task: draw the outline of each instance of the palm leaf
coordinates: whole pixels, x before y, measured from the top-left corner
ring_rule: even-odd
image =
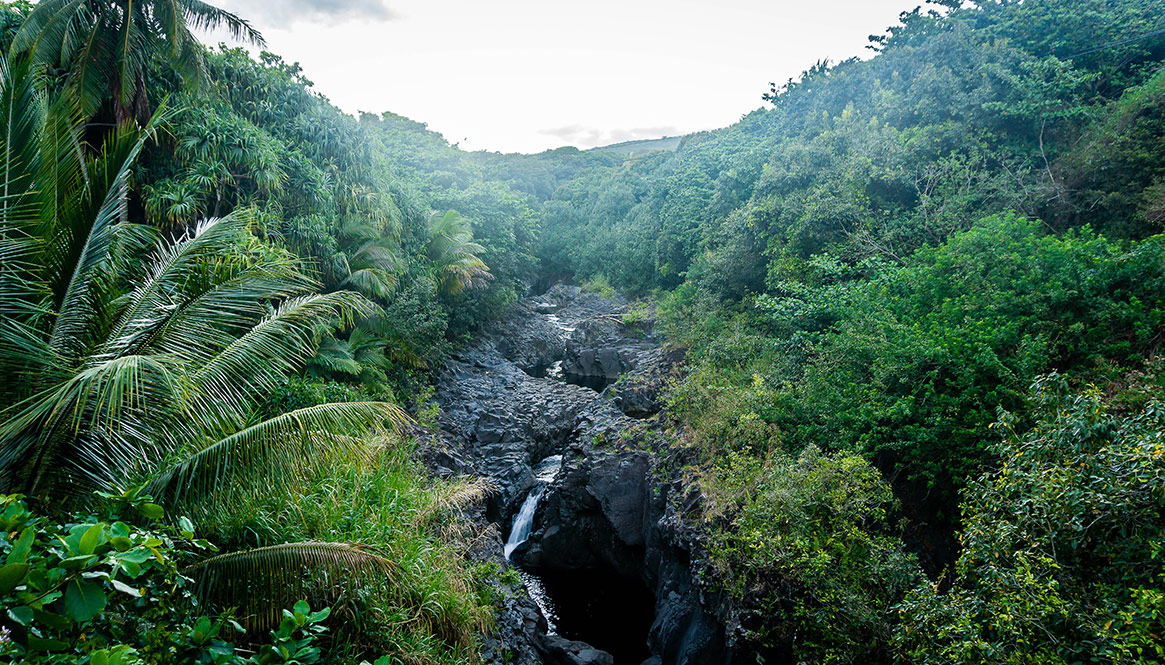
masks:
[[[222,27],[226,29],[232,38],[261,47],[267,46],[265,40],[259,31],[254,28],[249,22],[230,12],[197,0],[178,0],[186,17],[187,24],[201,30],[208,30]]]
[[[126,297],[126,305],[111,330],[100,352],[114,355],[144,349],[168,331],[178,333],[181,339],[163,350],[196,362],[208,360],[210,353],[191,353],[200,348],[223,348],[232,338],[231,332],[241,333],[263,314],[262,300],[296,295],[307,291],[311,283],[294,269],[290,262],[262,261],[248,265],[241,260],[227,259],[248,233],[251,217],[244,209],[221,219],[204,220],[184,236],[172,242],[160,244],[146,266],[144,276]],[[219,306],[208,321],[194,321],[192,307],[198,299],[205,306],[213,297]],[[180,326],[192,326],[197,335],[182,334]],[[245,275],[251,278],[247,281],[240,279]]]
[[[207,444],[183,456],[181,460],[153,478],[147,485],[147,492],[164,502],[172,504],[199,499],[247,476],[262,478],[261,482],[279,483],[310,466],[314,462],[323,460],[338,452],[358,457],[366,457],[371,449],[364,438],[348,435],[358,433],[372,435],[390,428],[397,429],[411,422],[406,413],[395,405],[383,402],[349,402],[318,405],[279,415]]]
[[[126,207],[126,194],[133,165],[145,143],[155,132],[159,124],[168,120],[171,115],[163,106],[141,133],[125,125],[107,143],[105,148],[91,163],[89,169],[90,176],[81,210],[72,217],[73,225],[59,230],[59,237],[49,244],[58,251],[49,257],[56,314],[50,344],[59,355],[74,358],[84,353],[95,314],[95,290],[101,283],[101,276],[114,268],[116,259],[115,248],[119,241],[144,234],[146,229],[121,222]]]
[[[389,586],[394,584],[398,567],[371,547],[355,543],[309,542],[276,545],[240,552],[222,554],[194,564],[182,572],[194,581],[194,593],[201,601],[224,609],[235,607],[240,621],[251,632],[263,632],[274,629],[282,619],[282,608],[289,607],[299,600],[306,600],[314,607],[333,605],[342,600],[354,581],[367,586]]]
[[[369,267],[353,271],[340,284],[340,288],[350,288],[370,297],[374,296],[386,299],[390,297],[398,282],[396,275],[387,270]]]
[[[125,480],[142,469],[147,458],[148,438],[141,430],[151,419],[159,417],[158,406],[180,401],[173,365],[160,356],[125,356],[98,363],[0,413],[0,446],[5,452],[0,467],[0,489],[33,495],[52,485],[61,485],[53,479],[67,478],[78,492],[95,489],[112,490],[111,479]]]
[[[354,292],[342,291],[292,298],[282,303],[270,314],[208,361],[190,377],[199,392],[212,399],[204,405],[212,411],[223,408],[238,412],[245,411],[250,400],[261,394],[275,390],[282,376],[301,367],[308,357],[314,354],[318,337],[325,328],[335,324],[348,325],[358,316],[367,316],[377,310],[372,304]]]

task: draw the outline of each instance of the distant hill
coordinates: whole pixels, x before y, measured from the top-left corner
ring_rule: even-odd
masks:
[[[608,152],[615,153],[625,156],[637,156],[653,152],[664,151],[673,152],[677,150],[685,136],[665,137],[657,139],[648,139],[629,141],[589,149],[593,152]]]

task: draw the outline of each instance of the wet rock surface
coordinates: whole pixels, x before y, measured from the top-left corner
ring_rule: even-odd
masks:
[[[648,318],[619,302],[580,292],[577,288],[557,286],[543,295],[526,299],[448,363],[438,383],[442,431],[422,445],[423,458],[438,476],[471,473],[492,478],[499,489],[479,518],[493,522],[473,559],[505,562],[501,548],[513,517],[535,484],[534,468],[550,455],[563,455],[562,469],[541,493],[529,539],[514,547],[511,560],[532,572],[545,574],[549,594],[562,603],[560,634],[551,634],[539,607],[520,590],[505,589],[495,632],[484,644],[485,662],[593,664],[656,662],[667,663],[732,663],[733,655],[717,609],[720,600],[697,583],[705,563],[699,538],[682,517],[700,498],[688,496],[678,482],[663,480],[656,457],[643,446],[644,433],[654,427],[662,388],[681,358],[660,348]],[[584,625],[591,614],[600,630],[590,635]]]

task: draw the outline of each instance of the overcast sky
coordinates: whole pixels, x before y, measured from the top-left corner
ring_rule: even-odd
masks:
[[[266,37],[269,49],[300,64],[317,89],[346,111],[394,112],[422,122],[463,148],[529,153],[569,144],[584,148],[632,139],[661,137],[726,126],[758,106],[770,80],[783,82],[823,58],[869,57],[867,36],[897,22],[897,15],[920,4],[922,0],[594,0],[570,3],[551,0],[218,0],[217,4],[250,20]]]

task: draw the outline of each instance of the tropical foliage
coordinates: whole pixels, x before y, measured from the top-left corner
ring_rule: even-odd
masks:
[[[60,525],[32,512],[20,496],[0,495],[0,553],[7,564],[0,568],[0,597],[6,610],[6,622],[0,630],[0,655],[12,662],[41,663],[104,663],[114,665],[135,665],[148,662],[212,663],[216,665],[262,665],[287,662],[311,663],[318,660],[320,649],[311,643],[322,633],[329,609],[314,613],[300,600],[271,633],[271,640],[249,656],[232,643],[243,636],[242,626],[227,617],[195,616],[196,591],[182,571],[182,562],[214,547],[206,541],[194,538],[188,522],[180,519],[181,527],[163,525],[161,509],[133,491],[111,499],[101,520],[91,514]],[[144,517],[155,521],[148,529],[132,524]]]
[[[889,657],[886,647],[894,630],[892,604],[921,577],[921,571],[893,532],[890,514],[895,504],[890,487],[861,456],[843,453],[828,456],[812,445],[793,460],[776,454],[764,460],[750,454],[731,454],[703,483],[709,488],[712,517],[732,516],[732,527],[716,535],[711,549],[718,574],[729,583],[729,590],[746,608],[738,618],[759,651],[774,659],[796,658],[810,662],[872,662]]]
[[[1140,413],[1112,414],[1095,388],[1073,395],[1061,376],[1051,375],[1033,385],[1033,428],[1021,428],[1009,413],[997,423],[1003,439],[995,448],[1003,461],[998,469],[981,476],[969,486],[964,507],[963,549],[955,569],[954,588],[944,595],[925,585],[912,592],[903,604],[905,619],[898,641],[905,655],[920,663],[1062,663],[1085,662],[1134,663],[1157,662],[1165,658],[1165,646],[1161,639],[1165,618],[1162,499],[1165,494],[1165,423],[1157,396]]]
[[[455,500],[409,519],[398,505],[383,506],[371,533],[329,533],[330,541],[275,532],[262,542],[234,542],[226,529],[230,501],[259,494],[275,502],[249,513],[249,520],[272,514],[311,486],[359,468],[372,485],[393,472],[381,463],[391,448],[411,450],[403,439],[382,437],[410,420],[387,396],[390,334],[382,305],[392,298],[409,255],[420,280],[461,270],[476,285],[488,277],[464,222],[447,228],[439,265],[423,252],[424,226],[411,253],[399,243],[402,216],[383,170],[374,193],[357,180],[332,179],[318,152],[291,165],[309,170],[337,224],[320,241],[337,249],[321,283],[306,249],[274,227],[272,200],[287,179],[279,142],[216,100],[201,104],[187,89],[214,81],[213,61],[187,30],[223,22],[254,38],[244,21],[200,3],[44,3],[3,7],[14,59],[0,61],[0,108],[9,128],[0,144],[5,195],[0,205],[0,310],[0,362],[5,378],[0,399],[0,491],[22,493],[6,499],[13,515],[2,592],[13,595],[4,648],[30,662],[289,662],[313,663],[322,656],[316,640],[332,610],[310,613],[304,599],[338,608],[348,629],[330,649],[354,657],[363,652],[446,661],[470,659],[474,640],[489,622],[467,573],[437,530],[433,521],[462,504]],[[165,81],[171,66],[181,74],[181,87],[139,127],[123,107],[144,104],[145,84]],[[175,178],[136,189],[159,157],[160,125],[176,137]],[[423,505],[438,502],[461,485],[422,487],[423,470],[409,464],[402,483]],[[352,386],[333,401],[313,388],[279,400],[310,361],[323,385]],[[238,131],[184,137],[173,130],[200,127],[208,112],[224,113]],[[128,36],[140,51],[74,53],[79,34],[100,45]],[[134,520],[162,518],[164,507],[178,517],[178,531],[139,532]],[[121,124],[102,133],[91,120],[111,94]],[[418,622],[388,621],[395,631],[365,630],[364,617],[384,618],[417,611]],[[326,118],[333,109],[294,80],[310,112]],[[435,591],[455,600],[436,619],[428,612]],[[229,548],[215,555],[207,541],[190,541],[193,526]],[[241,640],[261,648],[249,661],[229,644]],[[137,509],[121,517],[105,512],[128,497]],[[389,545],[427,554],[403,555],[388,559]],[[390,537],[384,527],[393,519],[408,525]],[[31,518],[22,497],[51,518]],[[92,82],[116,70],[105,89]],[[427,305],[438,306],[433,281]],[[67,52],[51,50],[59,38]]]
[[[197,0],[151,0],[146,2],[89,0],[45,0],[38,3],[14,36],[11,48],[14,54],[32,52],[35,63],[67,72],[64,82],[87,116],[94,115],[111,100],[118,123],[133,117],[143,119],[148,115],[149,105],[146,86],[147,71],[153,60],[162,59],[191,86],[205,83],[206,71],[203,47],[191,31],[224,28],[235,38],[263,44],[262,36],[244,20],[233,14]]]
[[[703,525],[717,544],[717,585],[738,597],[743,640],[778,658],[808,662],[879,662],[925,658],[931,636],[961,625],[944,662],[977,662],[1012,654],[1016,662],[1036,662],[1055,640],[1082,645],[1066,660],[1155,658],[1148,644],[1121,637],[1089,652],[1083,627],[1068,635],[1049,615],[1011,614],[1011,607],[966,605],[988,587],[967,587],[966,596],[934,594],[924,628],[897,642],[898,604],[910,584],[908,551],[935,581],[959,558],[961,531],[965,545],[976,479],[1004,462],[988,431],[1000,408],[1012,413],[1020,433],[1042,416],[1028,407],[1033,380],[1056,371],[1077,391],[1092,382],[1115,394],[1159,351],[1163,328],[1161,219],[1161,66],[1165,58],[1165,6],[1160,2],[1022,2],[937,2],[902,15],[899,24],[872,38],[873,58],[818,64],[763,96],[770,105],[728,128],[685,136],[673,150],[631,152],[611,164],[612,153],[559,151],[524,157],[475,156],[540,203],[544,270],[634,295],[655,294],[670,343],[687,349],[685,374],[668,390],[671,437],[710,501]],[[836,485],[815,482],[795,463],[808,450],[848,469],[847,505],[864,506],[848,524],[834,500]],[[1150,609],[1140,614],[1105,597],[1136,634],[1159,635]],[[1005,612],[1032,632],[1002,635],[989,617]],[[1061,588],[1090,583],[1091,568],[1082,564],[1055,581]],[[1097,556],[1122,538],[1109,532],[1079,546]],[[1138,568],[1125,580],[1131,588],[1153,588],[1156,572]],[[1115,614],[1084,609],[1066,594],[1060,608],[1110,620]],[[1051,568],[1032,569],[1035,580],[1047,582]],[[984,551],[1001,535],[987,530]],[[804,512],[829,506],[841,514]],[[846,558],[851,545],[864,556]]]
[[[193,32],[216,27],[258,46],[263,39],[243,18],[194,0],[47,0],[0,4],[0,186],[0,601],[0,654],[33,662],[305,663],[379,656],[403,662],[472,662],[494,600],[462,556],[476,534],[458,514],[493,491],[486,482],[430,479],[417,461],[401,403],[426,413],[433,374],[447,353],[530,288],[571,279],[598,293],[653,297],[670,344],[687,350],[682,374],[666,388],[667,413],[650,439],[704,500],[677,513],[708,548],[708,579],[734,629],[733,642],[778,662],[1157,662],[1162,654],[1160,345],[1165,325],[1165,149],[1165,5],[1159,0],[931,1],[871,40],[872,58],[819,63],[762,96],[769,105],[728,128],[685,136],[667,150],[555,150],[531,156],[464,152],[424,125],[391,113],[348,117],[314,89],[299,67],[270,53],[200,46]]]

